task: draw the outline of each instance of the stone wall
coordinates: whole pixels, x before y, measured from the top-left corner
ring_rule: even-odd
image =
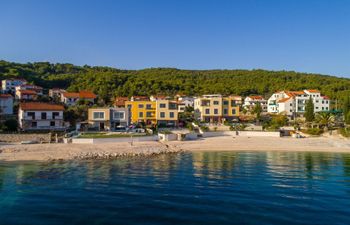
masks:
[[[0,132],[0,142],[14,142],[29,141],[48,142],[50,142],[51,138],[51,134],[50,133],[42,134],[1,134]]]

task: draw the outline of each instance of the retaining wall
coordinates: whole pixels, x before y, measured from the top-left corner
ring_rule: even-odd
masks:
[[[152,141],[156,141],[158,140],[158,136],[154,135],[152,136],[146,136],[134,137],[131,139],[130,137],[120,138],[79,138],[73,138],[71,143],[82,144],[102,143],[110,143],[127,142],[131,142],[132,139],[134,143],[135,142]]]

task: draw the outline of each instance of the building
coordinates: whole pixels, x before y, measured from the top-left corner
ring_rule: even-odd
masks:
[[[0,115],[12,115],[13,113],[13,99],[12,95],[8,94],[0,94]]]
[[[19,86],[27,83],[28,82],[24,79],[4,79],[6,80],[2,80],[2,91],[6,93],[15,93],[15,90],[16,86]]]
[[[130,101],[148,101],[151,99],[149,97],[145,96],[132,96],[130,99]]]
[[[178,126],[178,104],[176,101],[164,100],[156,100],[156,117],[157,125],[163,127],[173,127]]]
[[[63,90],[65,89],[55,88],[51,88],[53,89],[49,89],[49,97],[51,97],[53,99],[60,99],[62,98],[62,94],[67,91]]]
[[[69,106],[74,105],[80,100],[85,100],[91,103],[92,104],[94,104],[95,100],[97,97],[95,94],[89,91],[81,91],[79,92],[63,92],[61,95],[61,102],[65,103],[64,104]]]
[[[31,100],[29,101],[37,100],[38,95],[36,91],[32,90],[16,90],[15,97],[16,99],[21,100]]]
[[[326,111],[330,111],[330,99],[326,96],[321,95],[320,91],[316,90],[305,90],[301,91],[280,91],[273,94],[268,100],[268,113],[283,113],[291,117],[299,115],[304,113],[307,102],[311,97],[313,101],[314,105],[314,112]]]
[[[152,101],[163,100],[169,100],[172,98],[170,96],[162,95],[153,95],[148,98]]]
[[[136,101],[126,101],[125,103],[125,107],[128,108],[131,114],[131,123],[137,124],[136,123],[144,122],[147,125],[155,125],[156,123],[156,103],[155,101],[145,100],[138,100],[140,101],[134,100]],[[142,98],[131,98],[134,99],[144,99]]]
[[[16,85],[15,90],[17,94],[17,91],[22,90],[28,90],[35,91],[38,96],[44,95],[43,94],[43,89],[42,87],[30,84],[23,84],[18,86],[17,87]]]
[[[264,97],[257,95],[253,96],[249,96],[244,99],[244,102],[243,107],[246,109],[251,111],[257,104],[260,104],[263,112],[267,112],[267,101]]]
[[[63,116],[64,106],[55,104],[36,102],[22,102],[19,106],[18,116],[19,124],[20,129],[24,131],[31,130],[63,130],[66,128],[64,122]]]
[[[239,114],[239,106],[237,103],[235,96],[230,96],[224,97],[218,93],[213,95],[204,95],[201,97],[195,99],[194,104],[195,115],[199,120],[212,123],[221,123],[227,120],[232,120],[238,118]]]
[[[128,129],[128,128],[130,124],[130,117],[129,110],[126,108],[90,108],[88,111],[88,122],[90,126],[91,127],[95,128],[100,131],[111,131],[124,130]]]
[[[129,100],[129,98],[127,97],[116,97],[116,98],[114,103],[115,107],[119,107],[120,108],[125,107],[125,102]]]

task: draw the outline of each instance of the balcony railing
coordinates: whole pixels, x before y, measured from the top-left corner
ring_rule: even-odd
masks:
[[[62,116],[50,117],[43,118],[39,117],[40,118],[33,117],[35,118],[26,116],[25,118],[24,116],[24,120],[63,120],[63,117]]]

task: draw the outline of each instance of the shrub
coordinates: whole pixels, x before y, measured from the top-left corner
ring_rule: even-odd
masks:
[[[342,128],[340,129],[339,130],[340,134],[344,137],[350,137],[350,132],[349,128]]]
[[[323,130],[318,128],[309,128],[309,129],[302,131],[305,133],[312,135],[319,135],[323,133]]]
[[[200,127],[202,131],[206,132],[209,131],[209,127],[205,126],[202,126]]]
[[[17,120],[11,119],[10,120],[6,120],[4,123],[4,131],[12,132],[17,131],[18,123],[17,125]]]

